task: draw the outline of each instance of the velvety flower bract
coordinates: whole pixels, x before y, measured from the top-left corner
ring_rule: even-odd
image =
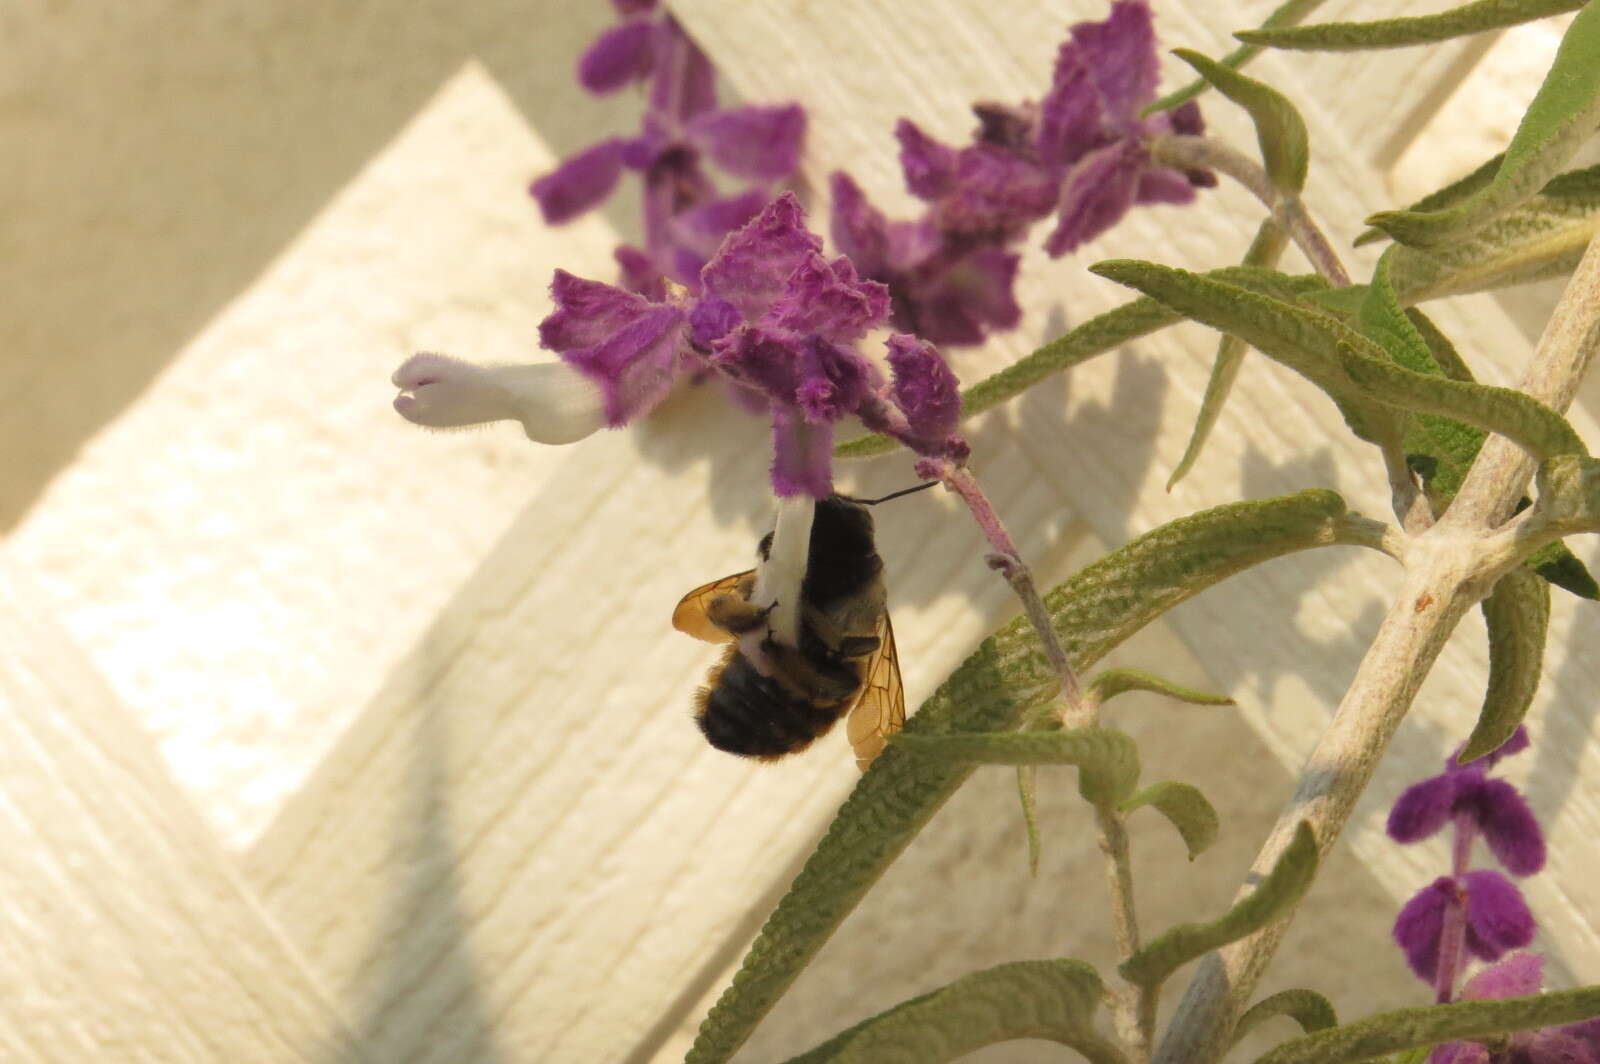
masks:
[[[1431,983],[1436,979],[1439,959],[1440,941],[1447,907],[1459,904],[1457,885],[1453,877],[1443,876],[1422,889],[1403,906],[1393,928],[1393,937],[1404,954],[1411,969],[1423,981]]]
[[[580,84],[589,91],[598,94],[610,93],[649,75],[652,66],[655,26],[647,20],[630,20],[605,31],[578,60],[577,73]]]
[[[1600,1021],[1592,1020],[1558,1027],[1512,1032],[1501,1056],[1493,1059],[1518,1064],[1600,1064]],[[1463,1000],[1500,1000],[1537,994],[1542,990],[1542,957],[1536,954],[1516,953],[1477,974],[1465,984],[1461,996]],[[1484,1045],[1473,1042],[1453,1042],[1436,1048],[1428,1057],[1428,1064],[1491,1064],[1490,1052]]]
[[[580,215],[609,197],[621,174],[624,143],[619,138],[601,142],[566,160],[554,171],[534,181],[528,190],[538,202],[546,222],[550,224],[559,224]]]
[[[1393,928],[1393,937],[1402,950],[1413,973],[1432,984],[1438,976],[1441,938],[1447,915],[1452,910],[1465,913],[1465,944],[1472,954],[1485,961],[1496,961],[1509,951],[1530,944],[1535,930],[1534,920],[1516,886],[1494,870],[1474,870],[1459,876],[1442,876],[1421,890],[1402,909]]]

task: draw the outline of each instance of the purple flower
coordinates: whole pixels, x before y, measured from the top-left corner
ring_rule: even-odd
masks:
[[[1486,961],[1496,961],[1508,951],[1530,944],[1535,928],[1534,920],[1516,886],[1493,870],[1478,870],[1459,876],[1440,877],[1413,897],[1401,910],[1392,932],[1415,975],[1432,984],[1438,977],[1441,943],[1447,919],[1452,913],[1465,918],[1465,945],[1474,955]]]
[[[616,4],[622,22],[600,35],[578,62],[578,79],[594,93],[610,93],[637,81],[649,80],[648,108],[637,136],[604,141],[571,157],[529,186],[548,224],[562,223],[599,204],[611,194],[624,168],[639,173],[643,181],[644,246],[617,249],[623,285],[657,301],[665,297],[664,281],[670,280],[696,291],[699,273],[723,237],[743,225],[770,196],[764,186],[722,197],[707,170],[707,162],[736,177],[763,183],[783,181],[797,170],[805,124],[804,111],[797,105],[718,108],[713,71],[708,59],[670,16],[657,11],[655,4],[635,1]]]
[[[1573,1024],[1511,1033],[1500,1057],[1492,1058],[1518,1064],[1600,1064],[1600,1019]],[[1534,995],[1542,990],[1542,957],[1536,954],[1517,953],[1482,971],[1466,983],[1461,996],[1465,1000],[1494,1000]],[[1473,1042],[1453,1042],[1438,1047],[1429,1055],[1428,1064],[1490,1064],[1491,1056],[1486,1046]]]
[[[1487,777],[1487,770],[1503,758],[1528,747],[1526,731],[1519,727],[1512,739],[1492,754],[1461,766],[1452,756],[1441,775],[1419,782],[1404,791],[1393,807],[1387,824],[1390,837],[1401,843],[1417,842],[1432,835],[1448,823],[1461,823],[1482,834],[1493,855],[1507,870],[1518,876],[1532,875],[1542,868],[1547,854],[1541,828],[1524,799],[1509,782]]]

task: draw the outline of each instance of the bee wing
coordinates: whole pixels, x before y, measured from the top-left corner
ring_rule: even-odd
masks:
[[[885,611],[878,628],[879,645],[866,662],[864,685],[848,715],[846,730],[860,769],[864,772],[884,748],[888,737],[901,729],[905,721],[905,701],[896,648],[889,616]]]
[[[706,584],[688,593],[677,605],[672,616],[672,624],[675,629],[703,641],[714,643],[723,643],[737,639],[734,634],[712,623],[707,615],[707,608],[712,599],[720,594],[739,594],[738,585],[746,577],[752,574],[755,570],[746,570]]]

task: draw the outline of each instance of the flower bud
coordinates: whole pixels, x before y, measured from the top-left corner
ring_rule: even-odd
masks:
[[[519,420],[531,441],[549,444],[571,443],[588,436],[606,424],[603,395],[598,385],[578,370],[562,362],[522,365],[480,366],[439,354],[423,353],[412,356],[395,371],[391,381],[402,391],[394,400],[394,409],[409,421],[428,428],[452,428],[505,420]]]

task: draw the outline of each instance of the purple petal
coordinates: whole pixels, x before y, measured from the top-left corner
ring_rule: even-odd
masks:
[[[932,344],[913,336],[898,334],[887,339],[888,358],[893,374],[892,398],[902,412],[921,446],[917,447],[918,454],[938,456],[944,453],[945,445],[958,429],[961,407],[959,383],[943,358]]]
[[[775,409],[773,423],[774,461],[771,472],[774,494],[781,499],[805,493],[819,500],[832,494],[831,457],[833,442],[833,427],[829,422],[814,423],[806,420],[798,411],[788,407],[779,406]]]
[[[1600,1045],[1588,1031],[1574,1031],[1575,1024],[1564,1027],[1539,1029],[1531,1032],[1521,1032],[1513,1036],[1512,1060],[1518,1064],[1600,1064]]]
[[[625,17],[630,15],[646,13],[653,10],[656,5],[656,0],[612,0],[613,5],[618,14]]]
[[[702,113],[688,123],[686,134],[724,170],[736,176],[758,181],[777,181],[788,177],[797,169],[806,125],[804,109],[796,104],[780,106],[757,106],[733,108]]]
[[[1060,174],[1019,153],[987,144],[978,144],[962,150],[957,157],[957,170],[953,191],[938,204],[938,223],[945,231],[967,235],[1010,235],[1054,210],[1059,202],[1061,183]]]
[[[881,283],[857,280],[854,269],[846,257],[830,263],[819,254],[813,253],[804,258],[789,277],[783,294],[772,303],[765,320],[799,334],[815,334],[837,344],[857,339],[887,319],[889,308],[888,289]]]
[[[1394,939],[1405,955],[1409,966],[1420,979],[1432,985],[1437,973],[1441,933],[1446,909],[1459,904],[1455,880],[1451,877],[1440,877],[1415,895],[1402,909],[1393,928]]]
[[[855,263],[858,270],[865,276],[879,277],[886,268],[888,257],[888,235],[886,217],[868,202],[863,192],[852,178],[843,171],[835,171],[829,177],[830,197],[832,206],[830,232],[834,244]]]
[[[761,392],[777,403],[792,406],[796,404],[805,350],[803,339],[791,333],[755,326],[739,326],[711,344],[711,361],[740,384]]]
[[[714,70],[705,55],[684,32],[676,20],[670,17],[657,24],[658,42],[656,46],[656,74],[652,85],[650,107],[651,111],[668,119],[675,128],[696,115],[717,107]]]
[[[1541,991],[1543,957],[1538,954],[1518,952],[1481,971],[1467,981],[1462,990],[1461,997],[1468,1000],[1493,1000],[1532,995]]]
[[[955,330],[955,322],[969,323],[977,329],[977,338],[961,342],[978,343],[990,332],[1012,329],[1020,322],[1021,311],[1014,297],[1013,290],[1021,256],[986,246],[960,258],[949,265],[923,293],[918,315],[927,327],[920,335],[935,343],[953,343],[940,337]]]
[[[697,276],[700,269],[716,252],[725,238],[755,217],[770,198],[763,189],[753,188],[737,195],[712,199],[673,215],[665,225],[669,239],[678,246],[693,252],[699,260],[690,273]]]
[[[1395,803],[1388,818],[1387,829],[1390,837],[1399,843],[1413,843],[1429,837],[1439,830],[1451,817],[1458,790],[1457,778],[1448,773],[1419,782],[1406,789]]]
[[[653,302],[663,302],[666,297],[664,277],[657,263],[647,252],[629,245],[619,245],[612,254],[621,269],[620,285],[625,289],[641,295]]]
[[[697,302],[691,310],[689,319],[691,339],[698,348],[709,349],[713,343],[725,336],[741,323],[742,319],[737,309],[727,301],[711,295]]]
[[[930,201],[938,199],[952,190],[956,171],[956,151],[930,138],[908,119],[900,119],[895,128],[895,135],[901,145],[900,160],[908,191],[919,198]]]
[[[1490,1064],[1487,1048],[1480,1044],[1471,1042],[1453,1042],[1435,1048],[1428,1057],[1426,1064]]]
[[[1180,135],[1199,135],[1204,132],[1205,124],[1198,102],[1191,100],[1161,114],[1167,114],[1171,132]]]
[[[982,142],[1015,151],[1028,151],[1033,147],[1039,118],[1037,106],[1030,103],[1019,106],[993,102],[978,102],[972,108],[980,124],[975,137]]]
[[[653,53],[652,45],[656,34],[655,27],[648,21],[635,20],[620,24],[603,33],[579,59],[577,71],[578,80],[583,87],[596,94],[609,93],[649,74]]]
[[[683,328],[686,315],[682,308],[668,304],[649,304],[650,309],[597,344],[563,351],[561,355],[566,362],[584,372],[602,389],[607,424],[616,427],[645,414],[667,395],[684,349]]]
[[[1138,204],[1161,203],[1179,205],[1188,204],[1196,198],[1195,187],[1184,173],[1170,169],[1162,168],[1145,170],[1139,177],[1134,202]]]
[[[759,318],[784,291],[788,277],[809,256],[821,251],[822,241],[805,228],[805,213],[793,193],[786,193],[770,203],[744,227],[730,235],[702,272],[704,290],[729,301],[751,322]]]
[[[1129,132],[1137,121],[1138,111],[1154,98],[1159,73],[1152,13],[1144,0],[1118,0],[1104,22],[1083,22],[1072,27],[1071,33],[1104,103],[1110,124],[1120,132]]]
[[[1600,1064],[1600,1018],[1554,1028],[1554,1032],[1565,1036],[1589,1055],[1571,1058],[1583,1064]]]
[[[867,362],[852,350],[812,336],[806,344],[801,364],[801,378],[795,394],[796,401],[809,422],[836,422],[856,409],[869,388],[873,372]]]
[[[1133,203],[1140,174],[1146,162],[1145,151],[1134,141],[1121,141],[1090,153],[1069,174],[1062,195],[1062,206],[1057,227],[1045,243],[1046,250],[1053,258],[1068,253],[1105,232],[1124,216]]]
[[[599,343],[648,312],[653,305],[641,296],[604,283],[583,279],[557,268],[550,289],[557,310],[540,323],[541,346],[558,353]]]
[[[1492,853],[1507,870],[1518,876],[1527,876],[1537,872],[1545,865],[1546,849],[1541,828],[1526,802],[1511,784],[1499,779],[1477,780],[1462,792],[1463,802],[1470,801],[1473,815]]]
[[[529,192],[538,202],[546,223],[553,225],[567,221],[603,201],[613,190],[620,175],[624,141],[612,139],[600,143],[564,161],[552,172],[534,181],[530,186]]]
[[[1535,922],[1517,887],[1498,872],[1490,870],[1476,870],[1464,875],[1467,911],[1467,946],[1476,956],[1487,961],[1498,960],[1505,952],[1527,946],[1532,940],[1535,929]]]
[[[887,267],[891,270],[908,270],[918,267],[937,254],[945,244],[945,239],[931,219],[925,216],[913,221],[894,221],[889,223],[887,229]]]
[[[1069,40],[1059,49],[1052,86],[1041,102],[1036,148],[1043,160],[1061,166],[1071,166],[1089,152],[1108,143],[1112,136],[1107,127],[1107,117],[1101,97],[1085,61],[1082,50]]]

